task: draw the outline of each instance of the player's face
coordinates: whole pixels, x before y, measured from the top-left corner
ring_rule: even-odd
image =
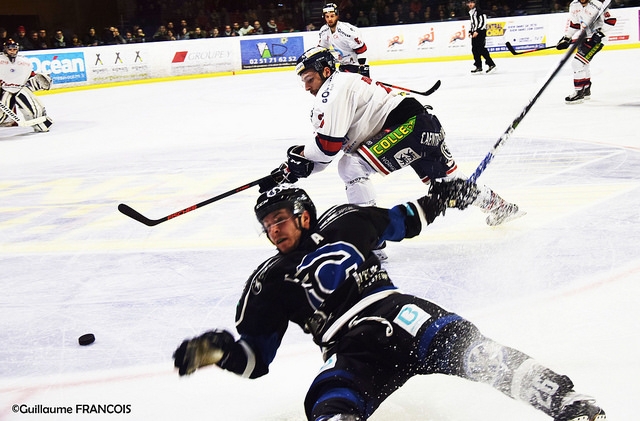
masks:
[[[338,20],[338,16],[333,12],[328,12],[324,14],[324,18],[325,22],[328,26],[332,28],[336,26]]]
[[[301,80],[304,86],[305,90],[310,92],[315,97],[326,79],[330,74],[330,69],[326,67],[323,70],[324,80],[319,73],[312,69],[308,69],[300,75]]]
[[[14,58],[17,56],[18,52],[18,47],[11,46],[7,46],[6,48],[5,46],[5,52],[9,57]]]
[[[304,212],[302,217],[299,222],[298,218],[294,216],[290,210],[283,208],[270,213],[261,221],[266,234],[270,240],[277,248],[281,253],[286,254],[292,252],[298,247],[302,233],[302,228],[309,228],[309,217],[308,212]]]

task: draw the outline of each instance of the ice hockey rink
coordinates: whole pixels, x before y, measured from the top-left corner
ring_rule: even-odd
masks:
[[[59,420],[84,419],[301,420],[303,396],[323,361],[310,338],[292,325],[268,376],[255,380],[243,379],[212,366],[180,379],[173,368],[172,353],[182,340],[216,327],[234,329],[235,305],[245,281],[258,263],[274,252],[251,213],[258,189],[250,189],[150,228],[117,212],[118,203],[128,204],[150,218],[160,218],[266,175],[284,160],[287,148],[313,136],[308,116],[312,99],[291,70],[160,82],[56,93],[40,97],[55,122],[48,134],[34,134],[23,128],[0,128],[0,420]],[[486,335],[523,351],[574,381],[577,391],[595,396],[613,421],[636,420],[639,390],[640,246],[640,51],[604,49],[592,63],[592,100],[579,105],[566,105],[563,98],[572,91],[571,68],[564,67],[478,180],[525,209],[527,216],[502,226],[488,227],[479,209],[450,210],[415,239],[389,244],[387,270],[401,289],[430,299],[474,321]],[[421,91],[441,79],[441,89],[420,101],[433,106],[447,133],[447,142],[461,169],[470,174],[556,66],[562,55],[537,53],[512,57],[498,55],[496,74],[471,75],[472,61],[371,66],[372,78]],[[479,421],[543,421],[549,417],[486,386],[443,376],[416,377],[381,406],[371,420]],[[425,189],[410,169],[386,177],[374,176],[381,207],[423,196]],[[321,210],[346,199],[335,165],[301,183]],[[77,405],[108,405],[119,414],[77,414]],[[79,346],[76,338],[91,331],[97,338],[91,346]],[[72,415],[37,413],[43,408],[70,407]]]

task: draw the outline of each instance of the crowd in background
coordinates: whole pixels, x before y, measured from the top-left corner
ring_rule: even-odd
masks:
[[[11,33],[5,28],[0,28],[0,46],[8,37],[19,43],[21,50],[37,50],[51,48],[61,48],[221,37],[318,30],[323,21],[318,8],[310,7],[314,2],[294,1],[263,4],[265,1],[251,0],[238,1],[212,0],[138,0],[130,23],[120,22],[119,26],[100,28],[91,27],[77,32],[71,23],[64,27],[50,29],[17,27]],[[362,1],[344,0],[334,0],[340,10],[340,20],[346,21],[358,27],[365,27],[469,19],[465,0],[366,0]],[[570,0],[481,0],[481,6],[489,18],[567,11]],[[611,7],[627,7],[640,5],[640,0],[614,0]]]

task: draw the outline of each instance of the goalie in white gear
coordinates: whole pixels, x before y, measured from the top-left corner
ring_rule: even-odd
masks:
[[[327,167],[340,151],[344,152],[338,163],[338,172],[346,186],[348,203],[362,205],[376,205],[376,198],[370,175],[376,172],[385,175],[408,166],[412,167],[423,183],[429,185],[432,180],[440,179],[467,178],[458,168],[445,143],[445,133],[436,116],[428,112],[429,106],[424,106],[413,97],[396,95],[388,88],[358,74],[335,72],[335,58],[329,50],[319,47],[314,47],[303,54],[298,60],[296,70],[307,90],[316,97],[311,114],[311,119],[315,132],[315,138],[304,145],[292,146],[288,152],[288,160],[279,168],[285,172],[285,180],[276,178],[276,182],[293,182],[297,178],[304,178]],[[488,225],[497,225],[523,215],[515,204],[507,202],[486,186],[480,186],[480,194],[473,204],[488,214],[486,221]]]
[[[26,58],[18,55],[19,44],[10,38],[3,44],[3,52],[0,56],[0,102],[10,110],[18,109],[24,117],[26,124],[35,119],[43,120],[32,126],[36,132],[47,132],[53,121],[46,114],[45,107],[34,94],[34,91],[50,89],[51,79],[48,75],[41,74],[33,72],[31,62]],[[8,114],[0,110],[0,125],[4,125],[14,123]]]

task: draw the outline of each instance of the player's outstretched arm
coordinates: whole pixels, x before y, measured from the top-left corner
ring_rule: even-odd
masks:
[[[174,352],[173,356],[174,360],[174,365],[178,370],[180,376],[189,375],[202,367],[220,363],[229,353],[235,344],[235,340],[232,334],[227,331],[221,330],[215,330],[204,333],[200,336],[184,341]]]

